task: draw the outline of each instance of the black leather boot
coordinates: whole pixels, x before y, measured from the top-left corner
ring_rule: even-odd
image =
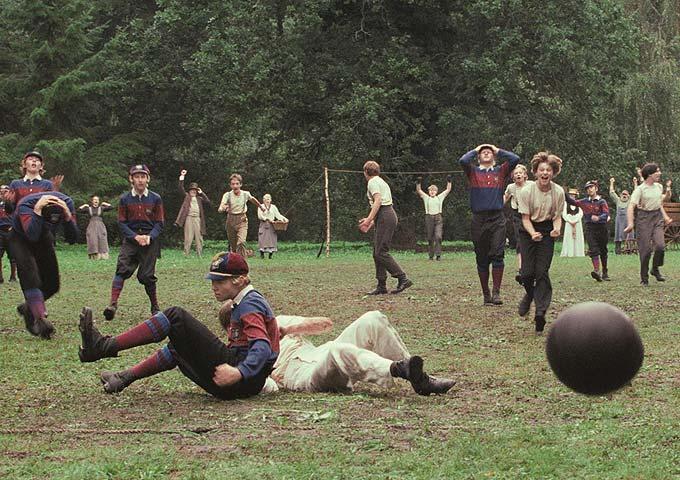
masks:
[[[390,292],[393,294],[397,294],[400,293],[413,285],[413,282],[410,280],[405,276],[398,278],[398,283],[396,288]]]
[[[117,372],[105,371],[100,374],[100,379],[106,393],[112,394],[120,392],[136,380],[136,379],[129,370]]]
[[[79,350],[79,357],[81,362],[93,362],[102,358],[113,357],[117,357],[117,346],[114,338],[110,336],[102,336],[94,325],[92,315],[92,311],[89,307],[84,307],[80,315],[79,329],[81,333],[81,337],[82,345]]]

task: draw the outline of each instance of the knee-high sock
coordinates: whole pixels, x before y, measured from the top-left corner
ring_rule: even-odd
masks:
[[[601,261],[603,273],[608,271],[608,257],[601,257]]]
[[[175,368],[177,364],[168,347],[166,346],[152,354],[144,360],[129,369],[130,372],[135,379],[139,379],[151,376]]]
[[[599,272],[600,268],[600,260],[599,256],[595,256],[590,260],[592,260],[593,268],[595,272]]]
[[[167,337],[170,329],[170,322],[163,312],[159,312],[140,324],[115,337],[117,351],[124,350],[138,346],[152,343],[156,343]]]
[[[46,311],[43,292],[39,288],[34,288],[23,291],[24,295],[28,307],[34,319],[44,318]]]
[[[488,284],[489,278],[489,273],[488,268],[486,271],[482,271],[478,269],[478,274],[480,281],[481,287],[484,295],[487,296],[489,295],[489,288]]]
[[[158,305],[157,292],[156,287],[156,283],[150,283],[144,285],[146,293],[149,299],[152,306],[154,307]]]
[[[499,266],[501,267],[494,267],[492,268],[493,290],[497,292],[500,291],[503,275],[504,270],[504,266]]]
[[[110,305],[116,305],[123,288],[125,280],[122,276],[116,275],[112,282],[111,292]]]

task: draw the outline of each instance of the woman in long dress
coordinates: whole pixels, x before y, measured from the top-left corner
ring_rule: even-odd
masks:
[[[260,253],[260,257],[264,258],[265,253],[268,253],[269,258],[272,258],[273,253],[277,251],[277,233],[272,222],[277,220],[285,222],[289,221],[286,217],[281,214],[276,206],[272,202],[272,198],[270,194],[264,194],[262,204],[265,209],[258,209],[258,218],[260,221],[258,232],[258,245]]]
[[[581,257],[585,256],[583,227],[582,224],[583,211],[578,207],[565,204],[562,216],[565,222],[565,226],[561,256],[564,257]],[[569,194],[575,197],[578,196],[578,190],[574,189],[570,189]]]
[[[86,232],[87,245],[89,258],[93,260],[109,258],[109,250],[107,230],[102,218],[103,212],[113,209],[110,204],[105,202],[100,202],[99,196],[93,195],[89,204],[84,204],[79,207],[79,210],[86,210],[90,218]]]
[[[609,192],[616,205],[615,228],[615,252],[617,255],[622,253],[622,243],[628,240],[634,240],[633,232],[626,234],[623,232],[627,226],[627,213],[630,197],[629,190],[622,190],[620,197],[615,190],[615,180],[612,176],[610,179],[610,187]]]

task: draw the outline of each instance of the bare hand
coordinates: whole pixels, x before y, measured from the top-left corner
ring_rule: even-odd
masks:
[[[71,213],[69,209],[67,204],[62,200],[54,196],[55,200],[51,200],[49,203],[53,205],[58,205],[63,210],[64,214],[64,220],[68,223],[71,219]]]
[[[609,181],[612,186],[615,182],[615,178],[613,177],[612,176],[609,180]]]
[[[362,233],[366,233],[373,227],[374,223],[374,221],[369,219],[367,216],[366,218],[362,218],[359,222],[359,228]]]
[[[633,225],[629,225],[624,229],[624,233],[629,233],[633,231],[634,227]]]
[[[666,182],[666,186],[669,190],[671,188],[672,184],[672,180],[670,179],[669,178]]]
[[[537,241],[537,242],[542,240],[543,236],[540,232],[536,231],[531,234],[531,238],[533,241]]]
[[[665,218],[664,216],[664,221],[666,225],[671,225],[669,224],[673,223],[673,219],[669,216],[666,216]]]
[[[50,180],[53,184],[54,189],[55,191],[59,191],[62,183],[64,179],[64,175],[60,175],[53,176]]]
[[[186,177],[187,171],[187,170],[183,169],[182,171],[181,169],[180,176],[184,177],[185,175]]]
[[[236,368],[230,365],[225,363],[217,366],[214,373],[213,380],[216,385],[223,387],[232,385],[236,383],[242,379],[242,375],[240,371]]]
[[[632,181],[634,186],[637,186],[638,184],[638,179],[637,177],[633,177]]]
[[[148,245],[147,240],[148,236],[144,235],[136,235],[134,238],[134,239],[140,246],[144,246]]]
[[[219,311],[218,316],[220,323],[225,330],[228,328],[231,318],[231,314],[233,307],[233,300],[229,299],[222,306]]]
[[[591,219],[594,222],[598,222],[599,220],[599,216],[595,215],[593,215],[592,214]]]
[[[560,235],[560,231],[556,229],[553,229],[550,233],[550,237],[554,238],[558,238]]]

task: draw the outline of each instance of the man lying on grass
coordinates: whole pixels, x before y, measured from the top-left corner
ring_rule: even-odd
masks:
[[[201,322],[180,307],[172,307],[153,315],[147,320],[117,336],[102,336],[94,325],[91,309],[84,307],[80,317],[80,328],[82,339],[82,346],[79,352],[80,362],[91,362],[107,357],[116,357],[119,351],[168,339],[168,344],[132,368],[118,372],[101,372],[101,381],[107,393],[120,392],[134,381],[178,367],[183,374],[207,392],[221,399],[245,398],[258,394],[272,370],[279,351],[279,329],[272,310],[264,297],[250,285],[249,268],[244,258],[236,253],[221,253],[214,257],[206,278],[212,281],[213,294],[219,302],[229,301],[234,305],[224,326],[227,331],[228,343],[224,343]]]
[[[387,388],[394,385],[393,378],[401,378],[409,381],[415,392],[421,395],[444,394],[456,383],[452,380],[433,378],[423,371],[423,359],[419,356],[411,356],[398,333],[384,314],[378,311],[369,311],[353,322],[334,340],[316,347],[302,335],[319,334],[332,329],[332,321],[326,317],[277,316],[280,334],[280,353],[271,376],[264,388],[263,393],[277,391],[278,387],[293,391],[320,392],[350,392],[356,382],[363,381]]]

